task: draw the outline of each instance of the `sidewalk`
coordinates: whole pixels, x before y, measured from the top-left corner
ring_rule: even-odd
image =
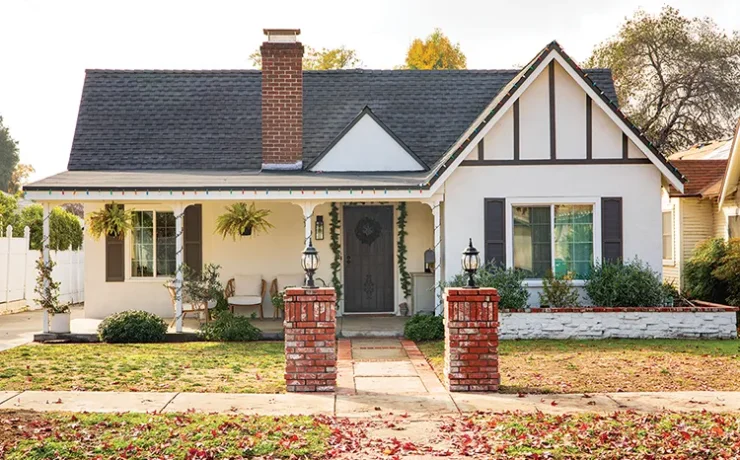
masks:
[[[740,412],[740,392],[677,392],[655,393],[617,393],[585,395],[526,395],[458,393],[428,393],[384,394],[365,392],[356,395],[326,394],[231,394],[205,393],[105,392],[28,391],[24,392],[0,391],[0,410],[23,410],[77,412],[183,412],[191,410],[199,412],[271,415],[334,415],[340,417],[373,417],[390,413],[398,415],[405,414],[414,419],[430,419],[484,411],[496,412],[515,411],[557,414],[586,412],[605,413],[628,410],[655,412],[664,410],[681,411]]]

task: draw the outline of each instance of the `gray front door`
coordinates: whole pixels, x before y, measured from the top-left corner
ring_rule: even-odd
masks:
[[[343,227],[345,251],[344,277],[345,299],[344,311],[350,313],[390,313],[394,312],[393,257],[393,208],[389,206],[345,206]]]

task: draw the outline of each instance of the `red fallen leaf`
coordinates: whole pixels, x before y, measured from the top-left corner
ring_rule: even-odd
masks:
[[[55,404],[62,404],[62,401],[60,397],[58,400],[53,403]]]
[[[517,394],[517,397],[520,398],[525,398],[526,396],[526,394],[520,392],[520,393]]]
[[[556,401],[553,400],[551,403],[551,406],[556,406],[558,405]]]
[[[710,430],[713,435],[718,436],[723,436],[725,432],[720,426],[716,425]]]
[[[684,431],[680,431],[680,433],[684,439],[685,440],[690,440],[691,436],[688,432]]]
[[[262,380],[262,378],[260,374],[258,373],[256,373],[255,376],[256,380]]]

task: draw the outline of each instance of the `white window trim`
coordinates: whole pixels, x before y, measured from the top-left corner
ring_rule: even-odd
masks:
[[[174,279],[175,274],[171,275],[137,276],[132,275],[132,262],[133,254],[132,252],[134,244],[133,235],[127,235],[130,239],[125,245],[125,259],[127,262],[125,268],[125,282],[146,283],[156,282],[160,284],[165,281]],[[153,252],[154,256],[153,265],[153,273],[157,273],[157,266],[156,256],[157,252],[156,231],[156,213],[174,213],[173,209],[164,209],[156,208],[136,209],[131,209],[132,212],[153,212]]]
[[[662,226],[662,217],[663,213],[670,212],[671,216],[672,231],[671,258],[669,259],[662,259],[662,266],[676,266],[676,236],[675,213],[673,207],[670,208],[662,209],[661,214],[661,253],[662,251],[662,239],[663,235]]]
[[[505,200],[506,267],[510,269],[513,268],[513,206],[551,206],[551,226],[554,222],[553,214],[554,212],[554,205],[583,205],[585,204],[593,206],[593,255],[594,261],[600,261],[602,256],[601,249],[602,232],[601,221],[601,197],[510,197]],[[524,284],[528,287],[542,287],[543,283],[541,278],[529,278],[524,280]],[[573,286],[584,286],[585,280],[573,280]],[[554,248],[551,251],[551,267],[554,267]],[[551,234],[551,245],[553,236]]]
[[[729,240],[729,218],[731,217],[740,216],[740,206],[729,206],[721,208],[725,217],[724,234],[724,238],[726,241]]]

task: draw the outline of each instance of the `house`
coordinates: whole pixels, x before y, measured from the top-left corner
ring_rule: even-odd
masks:
[[[740,237],[740,210],[737,199],[737,189],[740,178],[740,144],[737,130],[734,138],[698,144],[684,151],[672,154],[668,159],[688,178],[682,193],[671,186],[664,188],[662,199],[663,255],[663,278],[683,289],[683,271],[686,263],[692,256],[698,244],[710,238],[727,238]]]
[[[86,316],[99,317],[135,307],[171,317],[173,311],[162,283],[183,262],[196,267],[207,261],[221,265],[224,280],[240,275],[258,275],[266,280],[300,271],[299,257],[311,237],[322,259],[316,277],[331,284],[333,261],[344,288],[338,314],[397,314],[404,299],[398,253],[404,252],[412,282],[425,285],[409,298],[412,311],[441,311],[439,282],[461,272],[461,254],[470,237],[486,260],[530,271],[528,288],[536,292],[546,271],[573,272],[582,280],[594,260],[638,257],[657,269],[661,263],[660,205],[663,183],[683,192],[682,175],[661,156],[619,110],[609,69],[582,69],[553,41],[520,70],[471,70],[449,71],[365,70],[302,71],[299,30],[266,30],[267,40],[261,47],[263,71],[239,70],[193,71],[88,70],[67,171],[26,186],[27,196],[48,206],[59,201],[82,201],[87,214],[114,200],[137,212],[142,223],[126,240],[86,241]],[[245,201],[271,211],[272,232],[233,241],[214,234],[216,219],[231,202]],[[337,207],[339,252],[330,249],[332,203]],[[399,245],[399,203],[406,203],[405,245]],[[423,295],[435,286],[436,295]],[[424,275],[426,262],[433,273]]]

